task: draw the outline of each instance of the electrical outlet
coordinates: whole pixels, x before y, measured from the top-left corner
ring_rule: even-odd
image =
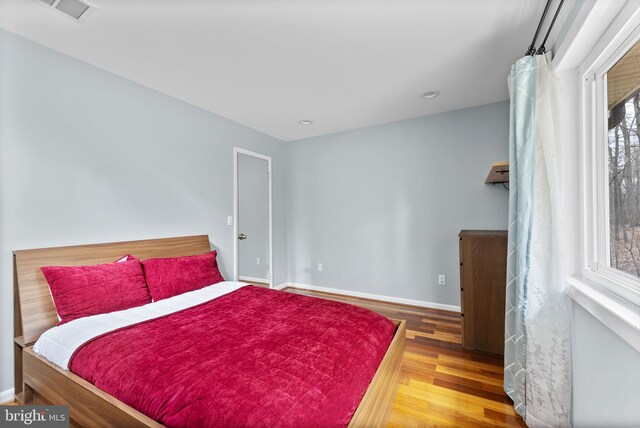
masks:
[[[257,264],[258,266],[261,265],[261,259],[259,258],[257,258]]]
[[[318,263],[317,268],[318,272],[322,272],[323,270],[323,265],[322,263]]]
[[[444,274],[439,274],[438,277],[438,284],[441,285],[446,285],[446,278]]]

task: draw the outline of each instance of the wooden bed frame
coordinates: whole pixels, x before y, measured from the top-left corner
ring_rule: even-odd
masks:
[[[210,243],[207,235],[196,236],[28,250],[14,251],[14,332],[15,380],[16,402],[27,404],[68,404],[70,408],[71,426],[160,427],[158,423],[72,373],[61,369],[35,353],[31,347],[42,333],[56,324],[58,320],[46,281],[40,270],[40,266],[55,265],[88,265],[112,262],[125,254],[131,254],[141,259],[160,257],[172,257],[201,254],[210,251]],[[400,370],[405,343],[406,328],[405,321],[394,321],[397,326],[394,337],[379,367],[352,418],[349,427],[376,427],[385,425],[391,411],[400,377]]]

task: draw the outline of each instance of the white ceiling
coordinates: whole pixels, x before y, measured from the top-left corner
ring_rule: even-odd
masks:
[[[544,0],[132,0],[90,0],[97,8],[84,22],[78,23],[33,0],[0,0],[0,26],[51,48],[281,139],[291,140],[495,102],[508,98],[506,79],[510,66],[527,48],[544,5]],[[419,95],[430,90],[439,90],[442,94],[434,100],[423,100]],[[299,119],[312,119],[313,126],[300,126]]]

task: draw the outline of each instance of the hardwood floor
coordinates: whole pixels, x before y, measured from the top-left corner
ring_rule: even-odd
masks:
[[[269,283],[258,282],[254,281],[255,282],[243,281],[239,281],[241,282],[262,288],[269,288]]]
[[[290,288],[283,291],[335,300],[367,308],[388,317],[407,320],[407,343],[403,359],[402,378],[388,427],[526,427],[524,420],[515,413],[511,401],[503,391],[503,361],[501,356],[480,352],[464,350],[461,345],[461,322],[459,313],[415,307]]]

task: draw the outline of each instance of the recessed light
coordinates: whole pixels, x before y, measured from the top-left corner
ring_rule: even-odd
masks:
[[[428,91],[421,95],[422,98],[425,99],[432,99],[437,97],[440,93],[439,91]]]
[[[313,124],[313,121],[309,120],[301,120],[300,119],[299,124],[306,126]]]

